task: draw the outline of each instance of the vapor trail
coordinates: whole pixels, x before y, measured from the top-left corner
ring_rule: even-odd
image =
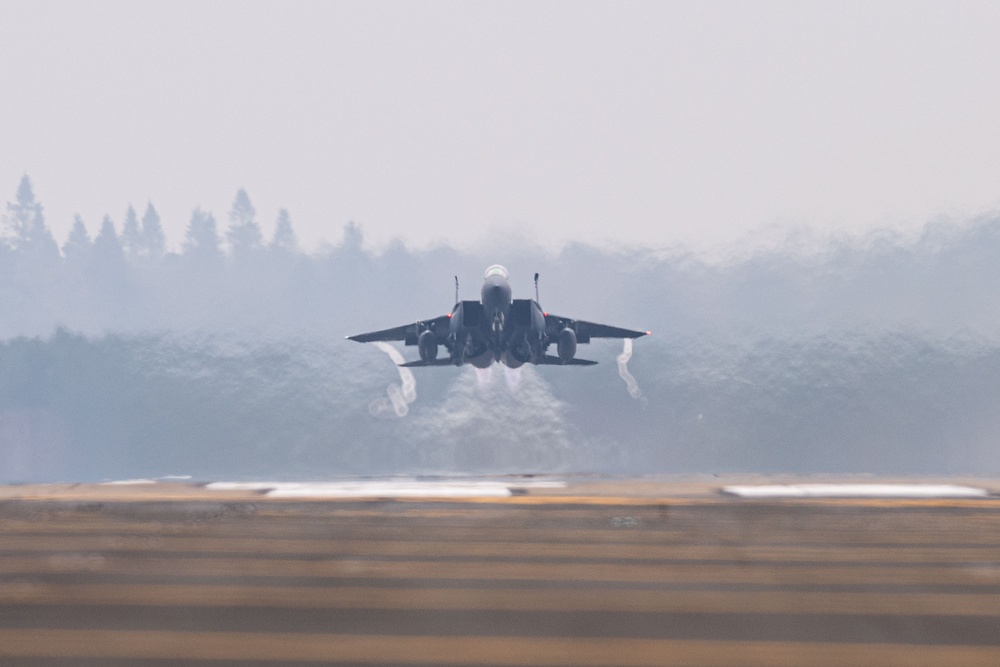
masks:
[[[516,392],[520,386],[521,376],[521,368],[511,368],[504,365],[504,374],[506,383],[509,391]]]
[[[405,360],[396,348],[388,343],[379,341],[373,343],[377,348],[389,356],[396,366],[400,377],[401,385],[393,383],[387,387],[387,397],[375,399],[369,405],[369,412],[376,416],[381,416],[391,410],[399,417],[407,416],[409,409],[408,405],[416,399],[416,386],[415,377],[409,368],[399,367]]]
[[[493,372],[492,374],[493,366],[491,365],[484,369],[476,368],[474,369],[477,377],[477,384],[480,390],[484,391],[489,387],[492,382]]]
[[[632,340],[627,338],[624,341],[623,352],[617,357],[618,371],[621,378],[625,381],[628,392],[632,398],[639,399],[642,393],[635,379],[628,370],[627,364],[632,355]]]

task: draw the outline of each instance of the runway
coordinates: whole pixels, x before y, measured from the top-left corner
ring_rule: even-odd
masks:
[[[527,485],[508,497],[307,500],[264,496],[259,489],[212,490],[196,485],[0,487],[0,664],[31,667],[211,665],[555,665],[1000,665],[1000,503],[995,482],[986,498],[744,499],[723,495],[714,482],[570,479],[565,486]]]

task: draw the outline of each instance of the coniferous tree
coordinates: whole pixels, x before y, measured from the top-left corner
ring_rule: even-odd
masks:
[[[259,249],[262,244],[262,236],[260,228],[254,219],[256,212],[245,190],[241,187],[237,193],[229,214],[230,224],[226,234],[233,255],[238,257]]]
[[[133,206],[129,204],[126,214],[120,239],[121,246],[125,254],[128,259],[134,261],[139,258],[142,253],[142,241],[138,218],[135,210]]]
[[[274,234],[270,245],[272,249],[289,253],[293,253],[297,251],[298,247],[297,239],[291,224],[290,216],[287,210],[283,208],[279,211]]]
[[[24,254],[31,255],[42,261],[54,261],[59,255],[58,245],[44,222],[41,204],[36,201],[29,176],[25,174],[22,178],[18,188],[15,202],[7,204],[7,223],[10,229],[14,248]]]
[[[360,225],[350,220],[344,229],[343,240],[341,247],[342,250],[358,253],[362,252],[362,246],[364,238],[364,234]]]
[[[154,261],[160,260],[164,255],[166,251],[165,235],[161,223],[160,217],[151,203],[148,203],[141,222],[141,237],[144,256]]]
[[[191,257],[199,261],[214,261],[220,257],[220,240],[217,229],[216,222],[212,214],[196,208],[193,212],[185,237],[183,248],[185,256]]]
[[[76,214],[74,219],[74,223],[67,240],[62,249],[68,264],[75,268],[81,268],[86,266],[90,259],[92,248],[92,244],[87,231],[80,215]]]
[[[324,266],[326,274],[323,279],[342,287],[342,289],[325,291],[317,296],[318,301],[315,307],[322,309],[330,309],[341,314],[347,319],[359,316],[363,313],[365,299],[357,296],[367,291],[375,274],[371,255],[365,252],[363,247],[364,235],[361,227],[352,221],[345,225],[342,242],[327,257]]]
[[[105,267],[115,267],[124,265],[124,251],[111,219],[106,215],[103,219],[101,228],[94,241],[92,258],[95,264]]]
[[[107,327],[121,326],[134,307],[133,292],[130,285],[128,268],[124,251],[112,220],[106,215],[103,220],[99,233],[95,237],[87,272],[93,291],[90,304],[93,316]]]
[[[22,178],[18,187],[14,202],[7,202],[7,225],[11,236],[12,244],[16,249],[24,246],[30,236],[30,231],[34,224],[35,219],[42,216],[42,207],[35,199],[29,175],[25,174]]]

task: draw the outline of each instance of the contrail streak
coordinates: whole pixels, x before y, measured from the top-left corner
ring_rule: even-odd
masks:
[[[379,341],[373,343],[377,348],[389,356],[396,366],[399,373],[401,384],[390,384],[387,388],[387,396],[373,400],[369,406],[370,413],[376,416],[381,416],[392,410],[399,418],[408,415],[409,406],[416,398],[416,386],[415,377],[409,368],[399,367],[405,360],[396,348],[388,343]]]
[[[642,393],[635,379],[628,370],[627,364],[632,355],[632,340],[627,338],[624,341],[623,352],[617,357],[618,371],[621,378],[625,381],[628,392],[632,398],[636,399],[640,398]]]
[[[509,391],[516,392],[520,385],[521,375],[521,368],[510,368],[504,365],[504,374],[506,383]]]
[[[492,382],[493,374],[493,366],[491,365],[484,369],[474,368],[477,379],[477,384],[480,390],[484,391],[489,387]]]

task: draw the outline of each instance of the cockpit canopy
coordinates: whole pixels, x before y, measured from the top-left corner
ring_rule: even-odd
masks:
[[[508,272],[506,268],[498,264],[489,267],[485,272],[484,279],[488,279],[492,276],[500,276],[505,280],[509,278]]]

